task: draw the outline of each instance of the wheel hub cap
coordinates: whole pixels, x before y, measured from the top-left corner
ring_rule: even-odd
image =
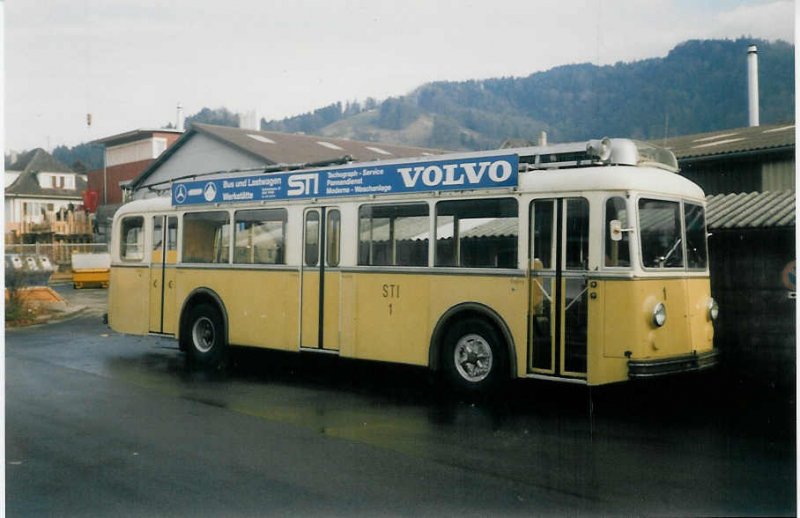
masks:
[[[193,326],[192,331],[193,344],[197,350],[204,353],[209,351],[213,347],[215,340],[215,332],[213,323],[208,317],[202,317],[197,320]]]
[[[460,375],[466,380],[472,382],[478,382],[483,380],[488,376],[491,371],[493,362],[493,357],[491,348],[484,338],[479,335],[473,334],[469,334],[464,336],[458,340],[454,350],[454,359],[456,368]]]

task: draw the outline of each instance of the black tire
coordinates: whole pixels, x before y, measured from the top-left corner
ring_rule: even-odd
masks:
[[[483,319],[472,319],[458,320],[448,331],[443,342],[441,361],[443,373],[448,382],[458,391],[468,393],[485,393],[495,389],[508,378],[507,367],[507,356],[504,343],[493,326]]]
[[[225,328],[221,314],[215,306],[205,303],[201,303],[190,309],[181,334],[181,341],[190,362],[199,366],[217,368],[223,366],[227,357],[227,348]]]

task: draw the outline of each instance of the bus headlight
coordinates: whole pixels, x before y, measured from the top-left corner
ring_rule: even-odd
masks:
[[[712,322],[717,320],[719,313],[719,308],[717,303],[715,299],[711,298],[708,303],[708,317]]]
[[[667,316],[666,311],[665,305],[660,302],[655,307],[653,311],[653,315],[652,319],[653,325],[657,327],[661,327],[665,324]]]

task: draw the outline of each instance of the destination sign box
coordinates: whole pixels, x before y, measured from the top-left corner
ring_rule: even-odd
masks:
[[[379,163],[312,171],[294,171],[262,174],[250,176],[179,182],[174,183],[171,190],[172,202],[175,206],[228,202],[241,202],[368,195],[384,195],[436,191],[514,187],[518,181],[518,156],[514,154],[443,160],[435,160],[413,163],[391,164]]]

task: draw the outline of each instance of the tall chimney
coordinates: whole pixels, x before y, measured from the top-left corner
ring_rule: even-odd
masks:
[[[749,126],[759,126],[759,101],[758,78],[758,65],[757,48],[755,44],[748,47],[748,54],[747,58],[748,66],[748,98],[749,120]]]
[[[183,110],[182,106],[180,102],[178,102],[177,106],[176,125],[176,129],[180,131],[184,131],[184,123]]]
[[[538,146],[547,146],[547,135],[546,131],[540,131],[540,132],[538,140]]]

